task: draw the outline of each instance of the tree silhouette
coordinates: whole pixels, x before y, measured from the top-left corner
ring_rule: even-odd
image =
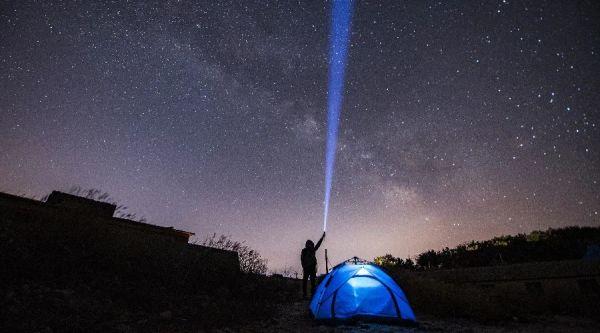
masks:
[[[600,227],[583,227],[574,226],[558,229],[549,229],[545,231],[534,231],[529,234],[505,235],[482,241],[472,241],[459,245],[452,249],[447,247],[439,251],[429,250],[418,255],[416,260],[416,264],[396,258],[389,254],[375,258],[375,263],[383,267],[399,267],[413,269],[443,269],[498,265],[542,261],[580,259],[585,255],[587,247],[600,244]]]
[[[264,275],[267,271],[267,261],[261,257],[261,255],[256,251],[252,249],[243,242],[235,241],[231,240],[229,236],[222,235],[218,236],[214,233],[202,241],[200,245],[237,252],[239,257],[241,271],[247,273]]]

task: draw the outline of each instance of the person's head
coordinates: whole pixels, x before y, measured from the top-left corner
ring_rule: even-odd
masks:
[[[305,247],[308,248],[314,248],[314,244],[312,240],[307,240],[305,244]]]

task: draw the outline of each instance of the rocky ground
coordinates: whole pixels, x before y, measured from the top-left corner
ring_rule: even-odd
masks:
[[[70,289],[54,289],[43,287],[25,285],[5,294],[1,311],[8,319],[21,321],[22,325],[13,325],[12,328],[19,327],[16,331],[37,332],[83,331],[120,332],[203,332],[202,325],[191,323],[190,311],[182,311],[178,308],[155,313],[142,312],[134,313],[107,299],[90,294],[88,298],[80,296],[78,292]],[[301,300],[300,296],[290,295],[286,301],[277,302],[274,311],[264,319],[245,320],[248,324],[235,323],[239,318],[235,316],[226,324],[227,328],[214,329],[215,332],[377,332],[557,332],[600,332],[600,322],[591,320],[565,316],[543,317],[526,321],[516,318],[510,321],[483,324],[473,320],[461,319],[439,318],[416,312],[419,323],[419,327],[404,327],[380,324],[366,323],[333,326],[318,324],[309,316],[308,301]],[[49,323],[42,325],[26,324],[34,315],[38,324]],[[93,314],[90,309],[106,312],[101,315]],[[208,309],[218,305],[210,302]],[[59,316],[53,320],[47,316]]]
[[[600,323],[587,319],[581,319],[570,317],[560,317],[540,318],[534,321],[524,322],[516,320],[512,322],[490,324],[488,325],[462,319],[441,319],[429,317],[425,315],[418,316],[420,326],[411,328],[380,324],[362,323],[354,325],[330,326],[317,324],[307,313],[308,301],[296,301],[280,305],[274,317],[266,321],[256,323],[242,328],[216,330],[220,332],[349,332],[412,332],[416,333],[421,332],[558,332],[600,332]]]

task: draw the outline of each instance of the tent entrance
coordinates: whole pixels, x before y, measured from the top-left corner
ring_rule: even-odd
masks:
[[[343,319],[358,315],[370,316],[375,315],[389,317],[400,317],[397,308],[396,302],[390,290],[377,278],[370,276],[361,275],[352,277],[342,286],[336,292],[337,296],[332,303],[332,317]]]

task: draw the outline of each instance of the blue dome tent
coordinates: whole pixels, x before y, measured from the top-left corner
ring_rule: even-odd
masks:
[[[310,310],[315,319],[326,321],[371,320],[402,323],[407,324],[416,324],[415,316],[404,293],[391,277],[380,268],[373,264],[359,259],[355,257],[336,266],[325,277],[318,287],[310,303]]]

